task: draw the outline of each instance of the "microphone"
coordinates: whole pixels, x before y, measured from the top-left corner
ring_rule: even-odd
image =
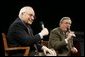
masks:
[[[71,31],[69,27],[67,29],[68,34],[69,33],[71,32]],[[71,37],[76,37],[76,36],[73,32],[73,36]]]
[[[67,32],[71,33],[70,32],[70,28],[67,28]]]
[[[43,30],[44,27],[44,24],[42,20],[40,23]]]

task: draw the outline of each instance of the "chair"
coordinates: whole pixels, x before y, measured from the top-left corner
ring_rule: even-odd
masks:
[[[29,54],[30,47],[8,47],[7,41],[6,38],[7,37],[5,33],[2,33],[3,42],[4,46],[5,56],[9,56],[10,55],[9,52],[14,51],[23,50],[24,52],[23,56],[28,56]]]
[[[48,47],[48,41],[41,40],[41,45],[46,45],[44,46]]]

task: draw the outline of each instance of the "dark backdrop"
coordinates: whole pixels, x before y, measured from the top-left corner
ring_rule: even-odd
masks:
[[[65,16],[69,16],[72,20],[73,21],[71,29],[75,31],[82,32],[84,32],[84,1],[82,0],[70,0],[72,1],[68,0],[67,1],[65,0],[64,1],[62,0],[57,1],[59,0],[17,0],[13,1],[13,0],[8,1],[4,0],[0,2],[1,6],[1,9],[0,7],[1,11],[1,17],[0,21],[1,19],[0,23],[1,27],[0,32],[0,36],[2,32],[7,32],[8,30],[9,25],[17,18],[19,10],[24,6],[32,6],[34,8],[36,16],[36,19],[32,25],[32,26],[34,33],[35,34],[41,31],[41,28],[40,21],[43,21],[45,25],[45,27],[47,27],[49,31],[56,27],[58,27],[59,20],[63,17]],[[48,40],[48,36],[46,36],[44,40]],[[2,43],[2,37],[0,37],[1,41]],[[1,43],[1,47],[3,50],[2,46],[3,47]]]
[[[3,18],[1,18],[1,22],[0,20],[2,30],[1,31],[1,32],[6,31],[7,31],[8,27],[15,19],[16,18],[17,18],[19,10],[24,6],[32,6],[34,8],[36,15],[36,19],[34,23],[36,28],[33,29],[36,29],[40,27],[36,25],[39,25],[39,21],[41,21],[42,20],[47,28],[50,30],[53,29],[53,28],[58,26],[58,23],[61,18],[65,16],[69,16],[72,20],[73,21],[72,26],[72,28],[70,29],[77,31],[83,31],[84,29],[84,4],[83,0],[82,1],[80,0],[75,0],[77,1],[71,0],[72,1],[68,0],[70,1],[63,0],[65,1],[59,0],[60,1],[56,0],[58,1],[52,0],[48,0],[50,1],[44,0],[18,0],[14,1],[3,1],[2,5],[1,3],[2,7],[1,10],[3,10],[3,12],[1,11],[2,14],[1,17],[3,16]]]

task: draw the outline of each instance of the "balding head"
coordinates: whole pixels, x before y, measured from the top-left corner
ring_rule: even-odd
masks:
[[[26,6],[22,8],[21,9],[19,12],[19,18],[23,19],[22,18],[22,14],[25,12],[29,14],[33,14],[34,17],[35,15],[35,13],[32,7],[28,6]]]
[[[28,6],[26,6],[22,8],[21,9],[19,13],[19,18],[26,23],[31,24],[32,24],[33,21],[35,16],[35,13],[32,7]]]

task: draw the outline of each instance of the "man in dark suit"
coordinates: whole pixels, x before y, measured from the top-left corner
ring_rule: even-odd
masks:
[[[39,43],[42,38],[43,40],[43,36],[50,34],[49,33],[47,28],[43,28],[40,33],[39,33],[35,35],[33,35],[33,32],[30,25],[31,25],[34,20],[35,13],[32,7],[28,6],[26,6],[22,8],[21,9],[18,16],[19,16],[10,26],[8,30],[7,37],[8,42],[9,46],[30,46],[30,54],[31,52],[30,56],[34,56],[35,54],[36,47],[38,49],[40,49],[44,51],[44,54],[46,54],[46,52],[49,52],[51,55],[52,53],[50,49],[49,49],[45,46],[41,46]]]
[[[73,42],[73,35],[75,38],[75,36],[74,32],[70,31],[70,27],[72,22],[70,18],[68,17],[63,17],[60,21],[59,26],[61,27],[54,28],[51,32],[49,38],[49,43],[48,44],[49,48],[53,48],[56,52],[58,56],[70,56],[71,55],[70,52],[71,52],[75,53],[79,51],[74,47]]]

